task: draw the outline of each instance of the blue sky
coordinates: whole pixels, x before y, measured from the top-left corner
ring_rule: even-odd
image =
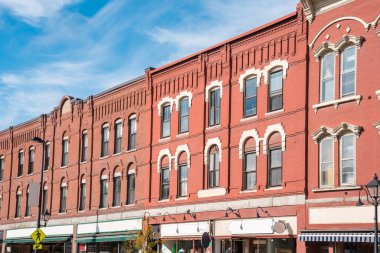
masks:
[[[1,97],[0,106],[2,113],[0,120],[0,130],[4,129],[45,113],[49,113],[59,102],[63,94],[84,98],[142,74],[147,66],[156,67],[185,56],[283,16],[296,10],[297,0],[183,0],[138,1],[122,0],[0,0],[0,93]]]

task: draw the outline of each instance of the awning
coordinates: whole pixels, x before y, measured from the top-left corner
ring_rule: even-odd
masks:
[[[98,236],[77,238],[76,241],[78,243],[88,243],[105,242],[109,242],[126,241],[131,240],[135,238],[135,235],[116,235],[112,236]]]
[[[30,238],[20,238],[18,239],[7,239],[5,240],[6,244],[32,244],[35,242]],[[46,237],[41,243],[41,244],[50,243],[58,243],[68,241],[70,240],[70,237]]]
[[[304,232],[306,233],[301,233],[298,237],[300,241],[311,242],[362,242],[369,243],[374,242],[374,234],[371,232],[344,232],[340,233],[336,232],[326,233],[308,233]]]

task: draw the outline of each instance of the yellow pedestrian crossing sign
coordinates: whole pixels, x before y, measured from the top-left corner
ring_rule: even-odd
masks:
[[[43,231],[39,228],[38,228],[31,234],[31,238],[34,240],[35,244],[35,245],[39,245],[43,240],[46,236]],[[37,249],[39,249],[38,247]],[[41,246],[42,248],[42,245]]]
[[[33,247],[34,251],[36,249],[41,250],[42,248],[42,244],[34,244]]]

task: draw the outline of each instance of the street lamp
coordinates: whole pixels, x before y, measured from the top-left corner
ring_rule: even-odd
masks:
[[[51,215],[48,210],[44,210],[41,215],[42,215],[42,219],[43,219],[45,223],[45,228],[47,224],[47,223],[49,220],[51,216]]]
[[[45,147],[46,142],[42,139],[38,137],[34,137],[33,136],[32,141],[37,143],[42,144],[42,165],[40,173],[40,187],[39,192],[38,211],[37,228],[40,228],[41,226],[41,214],[42,216],[41,209],[42,201],[43,181],[43,174],[45,155]],[[46,215],[46,211],[45,210],[45,215],[43,215],[45,223],[46,225],[46,222],[45,218],[50,218],[50,214],[48,215]],[[38,252],[36,248],[34,252]]]
[[[380,182],[376,173],[375,174],[373,180],[371,180],[368,184],[364,186],[365,191],[367,195],[367,201],[374,206],[375,210],[374,225],[374,231],[375,235],[374,242],[374,253],[378,253],[378,215],[379,195],[379,190]],[[361,201],[360,197],[358,201],[357,206],[364,205]],[[359,191],[359,196],[361,195]]]

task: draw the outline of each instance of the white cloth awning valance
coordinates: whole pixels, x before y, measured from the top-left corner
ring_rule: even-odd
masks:
[[[367,242],[369,243],[374,242],[374,234],[371,232],[347,232],[343,233],[301,233],[298,237],[300,241],[311,242]]]

